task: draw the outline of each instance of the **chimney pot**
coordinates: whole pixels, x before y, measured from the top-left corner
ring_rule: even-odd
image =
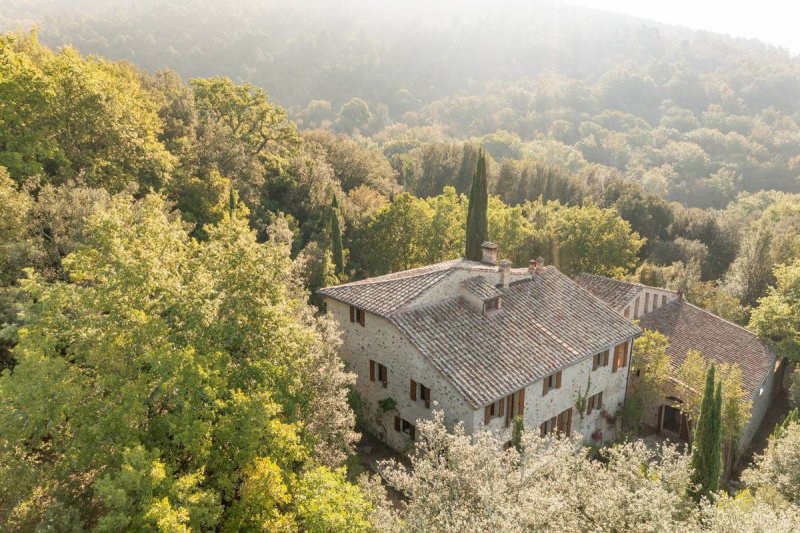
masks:
[[[510,275],[511,261],[503,259],[499,263],[499,269],[501,281],[503,287],[508,287],[510,282]]]
[[[497,264],[497,254],[498,246],[490,241],[486,241],[481,244],[482,254],[482,262],[494,265]]]

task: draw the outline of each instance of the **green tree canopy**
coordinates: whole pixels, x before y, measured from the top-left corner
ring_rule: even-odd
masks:
[[[22,285],[27,298],[14,352],[18,365],[0,375],[0,400],[5,407],[0,416],[0,520],[18,530],[53,521],[62,529],[225,529],[252,519],[262,527],[291,523],[324,530],[326,521],[361,523],[366,507],[357,493],[340,490],[347,483],[326,468],[341,464],[353,439],[353,416],[346,403],[346,386],[351,382],[335,353],[336,341],[331,324],[325,318],[314,318],[292,273],[287,244],[259,244],[239,212],[208,228],[208,241],[196,242],[159,196],[151,195],[137,202],[122,194],[86,222],[84,245],[63,260],[69,281],[50,283],[33,271]],[[331,487],[336,493],[300,496],[319,483],[305,476],[329,477],[320,490]]]

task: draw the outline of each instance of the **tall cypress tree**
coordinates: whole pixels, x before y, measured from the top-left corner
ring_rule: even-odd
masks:
[[[719,489],[722,463],[721,458],[722,436],[721,411],[722,401],[721,383],[717,384],[715,391],[715,368],[712,364],[708,371],[699,417],[695,431],[691,460],[693,470],[692,477],[693,488],[692,495],[698,502],[701,497],[710,495]]]
[[[480,261],[482,257],[481,245],[488,237],[488,198],[486,172],[486,162],[485,155],[481,149],[479,154],[476,171],[474,175],[470,191],[466,232],[466,242],[465,259]]]
[[[342,240],[342,235],[339,223],[338,214],[338,202],[334,193],[331,205],[330,220],[331,247],[332,253],[332,257],[335,267],[336,274],[341,274],[344,270],[344,258]]]

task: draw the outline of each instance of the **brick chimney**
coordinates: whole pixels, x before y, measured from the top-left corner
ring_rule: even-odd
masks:
[[[536,272],[540,274],[543,270],[544,265],[545,266],[544,258],[540,256],[536,259]]]
[[[530,259],[528,265],[528,270],[529,274],[534,275],[532,274],[536,273],[537,267],[537,260],[533,259]]]
[[[493,243],[488,241],[484,241],[481,245],[482,253],[482,262],[494,265],[497,264],[497,254],[498,246]]]
[[[510,282],[511,275],[510,271],[511,267],[511,261],[504,259],[499,262],[499,269],[501,282],[503,287],[508,287]]]

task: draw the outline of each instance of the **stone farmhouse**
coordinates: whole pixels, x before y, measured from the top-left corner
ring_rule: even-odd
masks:
[[[497,246],[488,242],[483,245],[483,261],[455,260],[322,289],[327,308],[343,333],[341,355],[348,369],[358,375],[355,387],[363,401],[367,428],[397,451],[403,451],[414,441],[417,420],[431,418],[433,409],[443,410],[448,427],[461,422],[467,435],[487,428],[506,442],[510,439],[513,418],[521,415],[526,429],[537,428],[542,434],[579,432],[586,439],[602,440],[612,437],[615,429],[614,416],[625,400],[634,338],[641,333],[640,328],[553,267],[532,260],[527,268],[512,268],[508,261],[497,262]]]
[[[744,430],[739,443],[740,451],[748,446],[761,423],[782,381],[784,366],[772,350],[750,331],[687,302],[676,292],[589,274],[581,274],[575,279],[578,284],[605,302],[624,317],[635,320],[641,328],[660,332],[668,338],[669,344],[667,351],[672,372],[670,392],[653,412],[646,414],[645,422],[658,431],[679,436],[683,440],[690,441],[692,423],[681,411],[681,395],[685,389],[674,375],[690,350],[697,350],[708,360],[718,363],[738,364],[742,368],[743,386],[752,401],[751,418]]]

